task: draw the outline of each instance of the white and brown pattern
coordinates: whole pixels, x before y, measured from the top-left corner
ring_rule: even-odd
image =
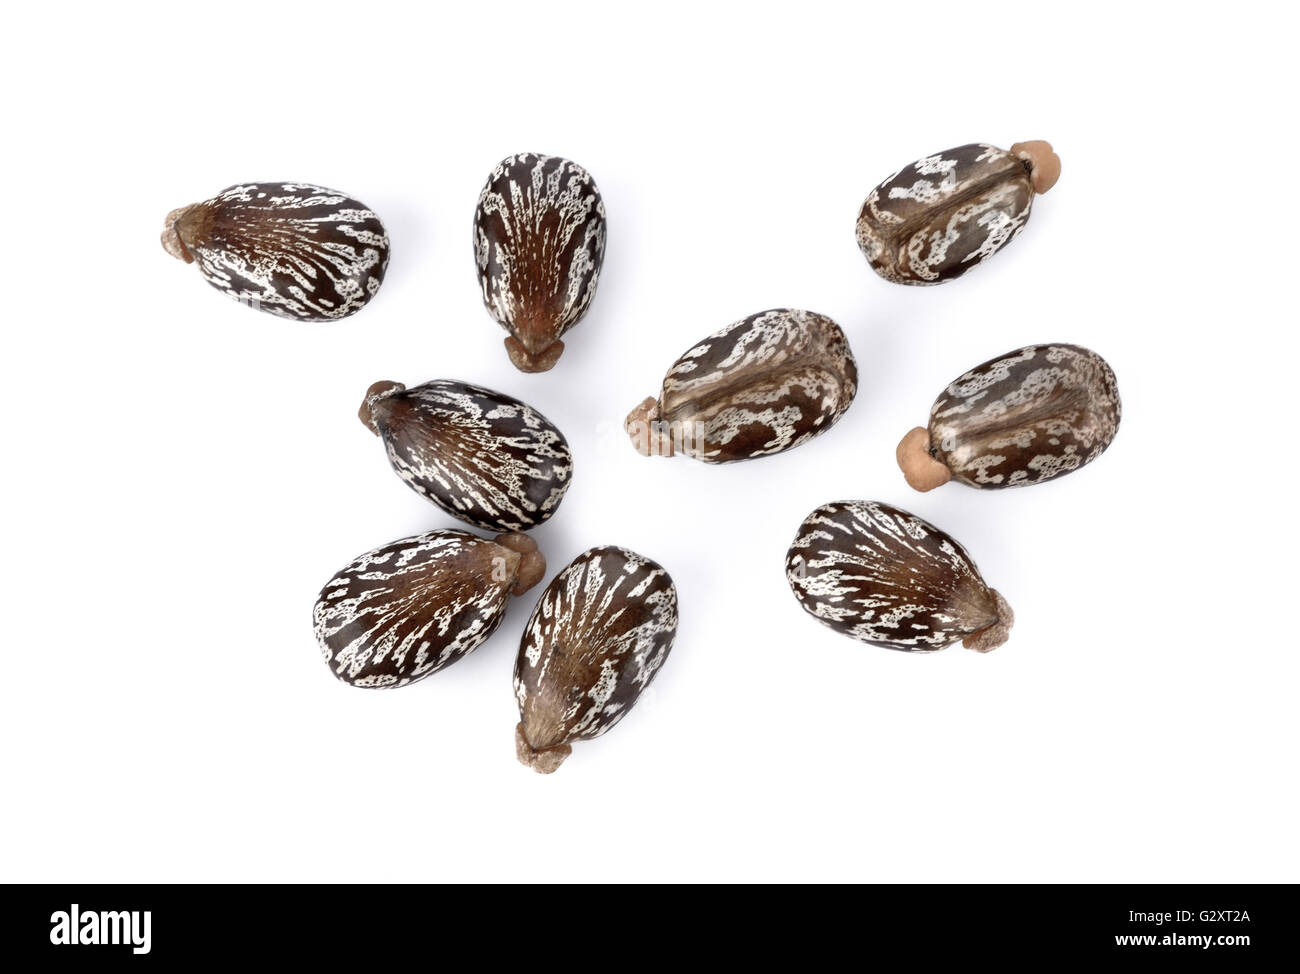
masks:
[[[787,579],[802,607],[825,625],[855,639],[888,648],[915,652],[936,651],[960,639],[967,647],[986,652],[1004,643],[1015,618],[1002,595],[987,587],[966,550],[950,536],[919,517],[880,502],[842,501],[821,505],[804,520],[788,552],[786,562]]]
[[[528,153],[509,156],[495,167],[481,192],[475,214],[474,243],[477,272],[485,307],[510,334],[505,343],[512,362],[523,372],[540,372],[553,368],[563,349],[560,337],[584,316],[595,293],[603,260],[606,231],[605,208],[595,182],[586,170],[565,158]]]
[[[1114,372],[1101,355],[1073,344],[1043,344],[1024,347],[981,364],[950,383],[932,405],[929,432],[931,456],[949,468],[954,478],[977,488],[1003,488],[1036,484],[1070,473],[1097,458],[1114,441],[1122,411]]]
[[[667,372],[658,399],[647,398],[627,417],[626,429],[637,449],[645,455],[673,455],[679,452],[708,463],[724,463],[761,457],[794,448],[833,426],[852,403],[857,387],[857,367],[845,335],[833,320],[816,312],[774,308],[745,318],[711,335],[684,353]]]
[[[545,564],[533,540],[522,534],[502,535],[492,541],[455,529],[434,531],[400,540],[359,556],[332,577],[321,591],[313,611],[315,635],[328,665],[339,679],[355,686],[371,688],[399,687],[425,678],[464,657],[488,638],[502,623],[510,595],[519,595],[543,576]]]
[[[1016,155],[987,144],[969,144],[928,156],[908,165],[871,191],[862,206],[857,219],[857,242],[873,268],[881,277],[896,283],[919,285],[937,284],[957,278],[1004,247],[1023,229],[1030,215],[1034,195],[1030,164]]]
[[[573,462],[567,442],[557,427],[536,410],[515,398],[465,382],[438,379],[409,389],[392,381],[372,384],[360,411],[361,419],[383,439],[391,465],[407,485],[455,517],[477,526],[502,531],[525,530],[548,520],[557,509],[571,481]]]
[[[659,564],[626,549],[609,546],[589,549],[564,569],[544,590],[524,631],[514,672],[514,688],[521,719],[515,733],[519,761],[542,773],[553,772],[570,752],[572,742],[601,736],[623,718],[655,676],[672,647],[677,627],[677,593],[671,578]]]
[[[371,209],[342,193],[309,183],[246,183],[230,187],[209,200],[173,211],[167,216],[161,242],[168,253],[188,263],[196,263],[209,284],[244,304],[287,318],[309,321],[341,319],[358,311],[375,295],[383,280],[389,257],[389,241],[383,225]]]

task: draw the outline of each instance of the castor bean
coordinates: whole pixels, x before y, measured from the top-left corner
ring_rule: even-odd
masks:
[[[172,211],[166,218],[161,243],[169,254],[188,263],[196,263],[208,283],[236,300],[283,317],[309,321],[340,319],[358,311],[375,295],[383,280],[389,257],[389,241],[383,224],[370,208],[340,192],[305,183],[251,183],[232,186],[211,199]]]
[[[924,492],[954,479],[976,488],[1006,488],[1039,483],[1075,471],[1101,454],[1114,439],[1122,413],[1114,372],[1097,353],[1068,343],[1025,347],[990,360],[955,379],[933,403],[929,428],[917,427],[904,436],[897,449],[897,459],[910,486]]]
[[[478,277],[485,305],[493,318],[511,334],[504,341],[511,362],[522,372],[545,372],[555,366],[565,345],[558,339],[583,317],[595,293],[603,260],[606,234],[604,205],[594,180],[584,168],[564,158],[527,153],[507,157],[494,168],[481,192],[475,216],[474,244]]]
[[[399,382],[383,381],[372,384],[358,413],[363,423],[383,440],[391,465],[408,486],[455,517],[477,526],[502,531],[525,530],[548,520],[557,509],[570,483],[573,459],[564,436],[545,416],[515,398],[457,380],[436,380],[408,389]]]
[[[966,550],[947,534],[917,516],[879,502],[843,501],[821,505],[804,520],[786,556],[787,579],[802,607],[825,625],[852,638],[887,648],[916,652],[941,650],[960,638],[965,646],[985,653],[1005,643],[1015,618],[1005,598],[986,585]]]
[[[830,428],[849,407],[857,389],[857,366],[844,333],[832,319],[806,310],[774,309],[749,316],[709,336],[684,353],[666,373],[659,398],[648,397],[627,416],[625,427],[636,449],[644,455],[671,456],[678,452],[709,463],[726,463],[778,453],[797,446]]]
[[[359,556],[330,579],[320,593],[313,612],[315,634],[326,662],[340,680],[359,687],[399,687],[423,679],[469,654],[495,631],[505,616],[509,596],[522,594],[545,575],[545,562],[532,538],[515,532],[488,540],[458,529],[445,529],[405,538]]]
[[[677,627],[677,593],[671,578],[659,564],[626,549],[608,546],[589,549],[564,569],[544,590],[523,633],[514,673],[514,689],[521,719],[515,731],[518,760],[541,773],[552,773],[571,752],[572,742],[601,736],[623,718],[655,676],[672,647]]]
[[[873,268],[884,279],[902,284],[925,285],[952,281],[1000,250],[1022,230],[1029,217],[1034,195],[1047,192],[1060,176],[1060,160],[1046,141],[1017,142],[1008,152],[986,144],[969,144],[929,156],[910,164],[872,190],[860,209],[857,221],[857,242]]]

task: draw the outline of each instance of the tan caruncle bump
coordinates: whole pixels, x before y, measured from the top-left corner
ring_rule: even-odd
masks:
[[[904,473],[907,483],[915,489],[924,492],[941,486],[951,479],[951,471],[943,464],[934,459],[930,452],[930,433],[925,427],[917,427],[908,432],[900,442],[896,451],[897,462]]]
[[[665,424],[658,420],[659,402],[655,397],[647,397],[631,411],[625,421],[625,429],[631,439],[635,449],[643,456],[654,456],[673,457],[675,452],[672,433]]]
[[[164,249],[168,254],[187,263],[192,263],[194,259],[184,241],[184,236],[193,236],[194,231],[188,228],[187,215],[196,210],[196,206],[192,205],[178,208],[168,213],[165,219],[164,229],[161,234],[161,242]]]
[[[1042,140],[1033,140],[1014,144],[1009,148],[1011,153],[1029,164],[1031,183],[1036,194],[1044,194],[1055,185],[1061,174],[1061,161],[1049,142]]]

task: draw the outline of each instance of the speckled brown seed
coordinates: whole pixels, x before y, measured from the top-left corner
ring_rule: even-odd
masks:
[[[624,426],[635,448],[645,456],[673,456],[676,452],[710,463],[726,463],[778,453],[800,445],[834,425],[851,404],[857,389],[857,367],[844,332],[830,318],[810,311],[774,309],[749,316],[705,338],[682,355],[667,372],[658,398],[648,397],[629,414]]]
[[[515,731],[518,760],[540,773],[552,773],[571,752],[572,743],[602,735],[624,717],[656,675],[672,647],[677,628],[677,594],[671,578],[659,564],[626,549],[608,546],[589,549],[564,569],[544,590],[524,631],[515,667],[514,688],[521,719]]]
[[[358,413],[363,423],[383,440],[391,466],[408,486],[457,518],[480,527],[501,531],[527,530],[549,519],[558,507],[571,481],[573,463],[568,444],[559,429],[535,409],[510,396],[457,380],[436,380],[408,389],[398,382],[380,381],[371,386]]]
[[[967,647],[985,653],[1005,643],[1015,618],[1004,597],[987,586],[966,550],[950,536],[919,517],[880,502],[843,501],[821,505],[804,520],[787,554],[786,571],[789,583],[803,609],[833,630],[873,645],[913,652],[940,650],[959,640]]]
[[[174,210],[166,217],[161,243],[168,253],[186,263],[196,263],[207,283],[243,304],[283,317],[307,321],[328,321],[352,315],[367,304],[382,284],[389,258],[389,241],[383,225],[373,211],[339,191],[305,183],[249,183],[232,186],[206,201]]]
[[[494,168],[481,192],[475,216],[474,244],[478,277],[485,305],[494,319],[511,334],[504,342],[512,363],[523,372],[542,372],[553,368],[565,347],[560,337],[583,318],[595,293],[604,256],[605,238],[605,208],[595,182],[586,170],[565,158],[528,153],[507,157]]]
[[[533,539],[521,533],[502,534],[492,541],[461,530],[448,529],[405,538],[359,556],[325,583],[313,610],[314,631],[327,664],[340,680],[359,687],[399,687],[423,679],[469,654],[495,631],[504,618],[509,597],[520,595],[543,578],[546,564]]]
[[[873,269],[886,280],[909,285],[937,284],[957,278],[1004,247],[1021,231],[1028,220],[1035,194],[1043,194],[1054,185],[1060,173],[1060,160],[1046,141],[1015,143],[1008,152],[986,144],[969,144],[928,156],[907,166],[875,188],[864,201],[857,219],[857,242]]]
[[[1036,484],[1070,473],[1097,458],[1114,440],[1122,413],[1115,376],[1107,362],[1091,350],[1065,343],[1028,346],[987,361],[952,381],[933,404],[928,428],[917,427],[904,436],[897,449],[898,461],[911,487],[925,492],[953,479],[976,488],[1003,488]]]

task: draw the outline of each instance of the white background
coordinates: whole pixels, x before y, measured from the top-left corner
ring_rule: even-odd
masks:
[[[169,5],[136,11],[28,5],[5,25],[3,480],[0,874],[6,880],[578,880],[1297,881],[1294,439],[1296,172],[1294,32],[1263,8],[939,4],[618,7],[574,2],[423,8],[374,3]],[[320,585],[360,551],[453,521],[402,485],[354,413],[373,380],[469,379],[529,400],[567,433],[577,476],[556,518],[535,533],[554,572],[589,545],[620,543],[661,561],[680,589],[681,629],[657,682],[625,722],[544,778],[515,763],[511,672],[519,634],[540,588],[516,601],[497,636],[449,670],[401,691],[358,691],[333,678],[312,640],[309,612]],[[844,325],[862,378],[855,405],[829,434],[780,457],[722,467],[637,456],[620,421],[698,337],[773,305],[816,309]],[[961,540],[1017,613],[1011,641],[994,653],[901,654],[848,641],[803,614],[783,579],[783,555],[801,519],[820,502],[883,499],[931,520]],[[1083,343],[1105,355],[1118,374],[1125,418],[1111,451],[1080,473],[1030,490],[911,492],[893,463],[894,446],[952,377],[996,354],[1042,340]],[[383,217],[394,255],[380,295],[358,316],[330,325],[292,323],[231,303],[158,246],[163,215],[240,180],[310,180],[355,194]],[[500,157],[521,150],[567,155],[593,172],[607,205],[610,238],[598,295],[554,372],[523,376],[510,365],[475,284],[470,225],[479,187]],[[1010,248],[960,281],[928,290],[890,285],[871,273],[853,240],[857,208],[872,186],[918,156],[965,142],[1053,141],[1064,173]]]

